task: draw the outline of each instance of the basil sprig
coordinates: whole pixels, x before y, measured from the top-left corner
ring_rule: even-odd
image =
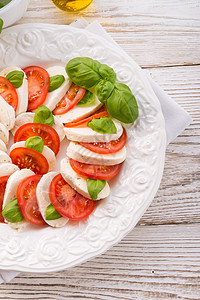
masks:
[[[9,222],[13,223],[17,223],[23,221],[24,219],[24,218],[19,208],[18,202],[16,197],[15,199],[8,203],[4,208],[2,212],[3,217]]]
[[[3,21],[0,17],[0,34],[2,31],[3,25]]]
[[[77,85],[87,89],[93,87],[94,87],[97,94],[98,98],[101,102],[105,104],[108,111],[111,116],[125,123],[133,123],[137,119],[138,115],[138,109],[137,102],[129,87],[124,84],[116,82],[116,75],[113,69],[106,65],[99,62],[88,57],[78,57],[69,61],[66,67],[66,71],[70,79]]]
[[[62,215],[58,212],[57,211],[52,204],[49,204],[46,209],[46,220],[54,220],[58,219],[62,217]]]
[[[41,153],[42,153],[44,147],[44,143],[42,138],[39,136],[32,136],[34,137],[30,137],[26,140],[25,145],[26,148],[30,148]]]
[[[51,92],[57,89],[62,85],[65,80],[65,77],[62,75],[54,75],[56,76],[51,76],[50,79],[50,84],[48,92]]]
[[[101,118],[90,120],[92,121],[88,122],[88,127],[89,127],[94,131],[104,134],[108,134],[107,133],[111,134],[115,134],[117,131],[116,127],[114,123],[110,118],[106,117],[101,117]]]
[[[95,179],[87,178],[87,189],[92,200],[97,200],[98,196],[98,195],[104,188],[106,184],[106,181],[104,180]]]
[[[88,90],[87,89],[83,97],[77,104],[77,106],[88,106],[94,103],[95,101],[95,97],[93,93]]]
[[[0,3],[0,8],[4,7],[4,3]]]
[[[40,123],[45,124],[51,126],[54,124],[54,117],[51,111],[46,106],[42,105],[40,105],[37,109],[34,116],[34,121],[32,122],[36,123]]]
[[[15,88],[19,88],[22,85],[24,77],[24,72],[15,70],[16,71],[12,71],[7,74],[6,77],[12,84]]]

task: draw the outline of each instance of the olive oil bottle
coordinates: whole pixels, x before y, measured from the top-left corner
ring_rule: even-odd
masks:
[[[74,12],[79,11],[85,8],[90,5],[93,1],[94,0],[51,0],[55,6],[57,6],[59,9],[70,12]]]

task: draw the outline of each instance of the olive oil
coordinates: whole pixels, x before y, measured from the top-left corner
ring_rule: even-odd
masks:
[[[93,1],[94,0],[51,0],[55,6],[56,6],[62,10],[70,12],[74,12],[79,11],[85,8],[90,5]]]

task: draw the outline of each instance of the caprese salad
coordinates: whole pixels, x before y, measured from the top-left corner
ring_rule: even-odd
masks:
[[[79,220],[87,218],[96,208],[98,201],[109,196],[110,192],[109,182],[118,174],[126,157],[126,149],[127,135],[123,123],[132,123],[138,118],[138,108],[136,100],[129,87],[116,81],[116,74],[112,68],[88,57],[78,57],[69,61],[66,67],[60,66],[55,66],[45,69],[39,66],[28,66],[23,69],[14,66],[10,66],[0,72],[0,215],[0,222],[7,223],[14,228],[19,229],[30,223],[36,225],[49,225],[53,227],[62,227],[70,220]],[[66,148],[66,156],[60,160],[60,172],[55,171],[56,160],[64,139],[69,141]],[[13,142],[8,148],[10,136],[9,131],[13,134]]]

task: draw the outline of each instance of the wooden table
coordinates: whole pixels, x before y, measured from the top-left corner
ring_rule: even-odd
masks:
[[[152,204],[133,231],[118,244],[106,253],[79,266],[62,272],[46,274],[40,274],[22,273],[9,284],[0,285],[0,299],[40,299],[89,299],[93,300],[130,299],[148,300],[161,299],[200,299],[200,167],[200,37],[200,0],[95,0],[93,4],[83,12],[78,14],[68,14],[60,11],[48,0],[31,0],[28,11],[18,23],[39,22],[62,24],[69,24],[78,18],[83,17],[89,22],[98,20],[110,34],[139,65],[149,70],[152,76],[165,90],[168,94],[191,114],[194,122],[177,138],[167,147],[165,168],[161,186]]]

